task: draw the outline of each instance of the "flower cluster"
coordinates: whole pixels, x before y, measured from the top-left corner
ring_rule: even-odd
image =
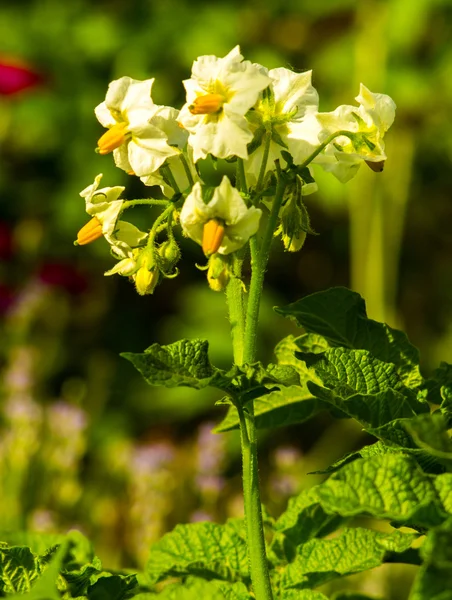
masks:
[[[373,93],[361,84],[356,106],[344,105],[325,113],[319,112],[318,94],[312,84],[312,71],[297,73],[285,68],[269,69],[244,59],[237,45],[226,57],[203,56],[194,61],[191,77],[183,82],[186,92],[186,102],[180,109],[155,104],[152,99],[153,78],[142,82],[125,76],[110,83],[105,100],[94,109],[98,120],[108,130],[99,138],[97,150],[101,155],[112,153],[116,165],[130,175],[140,178],[145,186],[151,187],[153,197],[137,200],[121,200],[122,186],[99,188],[101,175],[96,176],[94,183],[81,192],[91,219],[79,232],[76,243],[83,245],[103,236],[118,262],[105,275],[118,274],[132,278],[140,295],[151,293],[162,279],[176,276],[180,251],[173,232],[180,223],[183,233],[201,246],[207,259],[207,278],[213,290],[223,290],[230,277],[231,256],[238,252],[243,259],[247,243],[270,223],[273,228],[271,235],[281,235],[285,250],[294,251],[301,249],[307,233],[313,233],[303,198],[317,189],[311,166],[316,163],[344,182],[352,178],[363,161],[375,171],[382,171],[386,158],[383,138],[395,117],[395,104],[388,95]],[[145,233],[121,217],[125,210],[138,204],[162,207],[162,211]],[[220,176],[216,186],[202,179],[200,165],[205,160],[213,161]],[[236,166],[235,179],[231,175],[231,162]]]

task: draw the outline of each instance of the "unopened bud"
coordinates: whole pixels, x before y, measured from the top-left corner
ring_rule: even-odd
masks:
[[[155,264],[151,271],[146,266],[141,266],[138,270],[133,276],[137,292],[142,295],[152,294],[158,282],[159,278],[159,270]]]
[[[102,225],[97,217],[93,217],[90,221],[83,226],[78,233],[77,236],[76,244],[81,245],[85,245],[94,241],[99,238],[103,235],[102,229]]]
[[[160,256],[163,262],[165,272],[166,271],[171,271],[174,265],[179,261],[181,257],[181,253],[178,245],[174,238],[171,238],[161,244],[158,249],[159,256]]]
[[[217,254],[209,258],[209,264],[207,274],[207,278],[210,288],[214,291],[220,292],[225,289],[229,281],[229,268],[227,259]]]

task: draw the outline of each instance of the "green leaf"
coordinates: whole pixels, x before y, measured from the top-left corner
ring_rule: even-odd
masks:
[[[290,499],[289,504],[287,509],[276,522],[274,527],[276,532],[280,532],[284,534],[283,551],[286,558],[290,562],[294,557],[294,548],[300,544],[318,536],[325,535],[339,526],[343,519],[337,515],[326,513],[322,506],[320,505],[317,493],[318,485]]]
[[[126,600],[135,596],[135,593],[138,589],[137,579],[135,575],[122,576],[118,575],[111,575],[113,576],[101,577],[92,585],[88,589],[87,595],[89,600]]]
[[[143,353],[124,353],[120,355],[130,361],[143,376],[149,385],[169,387],[186,386],[199,389],[209,386],[218,387],[223,390],[229,389],[229,380],[222,371],[212,366],[208,357],[208,342],[204,340],[189,340],[185,339],[166,346],[162,346],[156,343],[151,346]]]
[[[304,362],[296,358],[295,353],[302,351],[314,354],[323,352],[329,348],[328,344],[323,337],[313,334],[307,334],[297,337],[290,335],[280,341],[276,346],[274,352],[279,364],[291,366],[298,372],[302,380],[311,379],[313,375],[312,371],[308,368]]]
[[[14,547],[9,549],[17,554],[12,561],[2,565],[2,570],[0,573],[0,592],[14,592],[7,596],[12,600],[18,600],[22,599],[31,600],[61,600],[61,596],[57,588],[56,584],[66,550],[66,544],[62,544],[46,567],[42,566],[38,557],[33,557],[36,570],[30,569],[31,565],[29,553],[25,552],[24,548]],[[5,584],[5,579],[7,582],[6,586],[2,588],[1,586]],[[16,552],[19,550],[23,552]]]
[[[343,466],[360,458],[368,458],[372,456],[387,454],[399,454],[412,456],[420,466],[424,472],[435,474],[439,474],[444,472],[444,466],[439,463],[436,458],[430,455],[425,451],[418,448],[403,448],[395,445],[391,445],[378,441],[376,443],[364,446],[362,449],[345,455],[341,458],[325,469],[312,472],[312,474],[328,474],[336,472]]]
[[[247,548],[243,539],[239,537],[232,527],[210,523],[197,523],[186,525],[177,525],[173,531],[165,535],[151,547],[150,555],[146,568],[146,572],[151,583],[155,583],[167,577],[193,575],[205,578],[215,578],[232,581],[248,578],[248,567]]]
[[[323,336],[331,346],[337,346],[353,349],[367,350],[379,360],[395,364],[406,386],[412,388],[420,386],[423,380],[420,374],[418,350],[410,344],[405,334],[384,324],[367,318],[365,303],[359,294],[342,287],[338,287],[321,292],[315,293],[287,306],[275,308],[276,312],[282,315],[293,319],[308,332]]]
[[[448,424],[442,413],[438,412],[433,414],[420,415],[413,419],[407,420],[403,423],[406,429],[417,445],[428,453],[436,457],[450,469],[452,468],[452,440],[448,433]]]
[[[33,583],[39,578],[41,571],[41,566],[37,557],[32,553],[28,547],[17,547],[0,548],[0,591],[5,594],[20,593],[24,593],[30,591]]]
[[[400,525],[413,523],[419,526],[428,527],[438,525],[452,513],[452,474],[446,473],[433,478],[422,471],[412,457],[401,454],[384,454],[365,459],[358,459],[344,466],[321,484],[291,499],[287,509],[276,522],[275,529],[283,533],[295,541],[299,535],[298,543],[304,540],[306,536],[303,532],[306,511],[313,513],[318,505],[325,515],[337,515],[348,517],[360,515],[392,520]],[[326,518],[320,513],[319,519]]]
[[[325,408],[325,405],[315,398],[314,398],[305,385],[297,385],[285,387],[280,385],[280,389],[258,398],[254,402],[254,407],[256,427],[261,429],[271,427],[273,428],[306,421],[321,410]],[[239,424],[239,420],[237,411],[235,407],[231,407],[223,421],[213,430],[218,433],[238,428]]]
[[[38,533],[25,531],[0,531],[0,540],[4,541],[10,546],[27,546],[33,554],[40,555],[44,554],[52,547],[60,544],[68,539],[68,535],[60,534]]]
[[[344,529],[338,536],[332,539],[313,539],[302,545],[297,549],[297,555],[294,561],[286,567],[281,576],[281,585],[285,588],[299,588],[316,587],[338,577],[348,575],[377,567],[383,563],[395,553],[401,553],[410,548],[412,543],[417,536],[412,534],[406,534],[396,531],[389,534],[358,527]]]
[[[421,471],[414,460],[408,456],[387,454],[366,459],[357,460],[347,465],[317,487],[316,493],[323,508],[328,512],[335,512],[344,516],[351,516],[365,514],[402,523],[411,521],[427,527],[439,524],[448,516],[434,484],[435,480]]]
[[[452,518],[436,528],[434,528],[428,533],[427,538],[422,547],[421,552],[424,562],[419,571],[410,593],[409,600],[452,600]]]
[[[427,380],[424,386],[427,391],[429,401],[435,404],[442,404],[445,398],[452,396],[452,365],[442,361],[440,365]]]

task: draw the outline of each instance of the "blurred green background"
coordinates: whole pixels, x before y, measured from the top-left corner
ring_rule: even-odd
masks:
[[[201,518],[221,519],[240,513],[240,463],[237,435],[210,436],[209,427],[223,415],[211,392],[149,390],[131,366],[117,355],[122,351],[141,351],[153,342],[168,343],[182,337],[209,337],[213,362],[222,368],[230,365],[231,353],[223,294],[212,293],[194,263],[203,261],[198,247],[185,240],[180,276],[159,286],[154,296],[139,297],[126,278],[102,276],[113,263],[103,240],[79,249],[71,244],[87,219],[79,192],[104,172],[103,185],[127,185],[126,198],[144,197],[144,187],[114,167],[112,159],[93,153],[102,130],[92,109],[104,99],[108,82],[125,74],[138,79],[155,78],[154,101],[179,107],[184,101],[182,80],[189,77],[192,61],[202,53],[223,56],[238,43],[246,58],[272,68],[313,69],[313,82],[319,93],[322,112],[353,103],[361,81],[373,91],[390,94],[398,106],[396,121],[387,136],[387,166],[380,176],[362,167],[356,178],[345,186],[320,170],[315,172],[320,192],[306,198],[313,226],[320,235],[309,237],[300,254],[286,255],[275,241],[262,313],[261,360],[271,360],[270,348],[284,335],[293,332],[292,325],[274,314],[270,307],[334,285],[346,285],[363,294],[371,317],[405,329],[420,350],[426,374],[442,360],[452,360],[452,204],[450,200],[452,141],[452,2],[448,0],[312,0],[207,2],[194,0],[72,0],[66,3],[55,0],[2,0],[0,7],[0,59],[19,58],[43,76],[41,86],[13,96],[0,96],[0,267],[1,353],[0,528],[31,528],[44,531],[64,531],[75,525],[94,539],[98,552],[111,565],[142,566],[149,543],[177,522]],[[318,417],[313,424],[262,436],[264,498],[276,515],[291,494],[318,481],[306,472],[322,467],[365,441],[354,424]],[[392,586],[390,578],[411,576],[384,570],[379,580],[362,580],[361,588],[395,598],[405,598],[403,585]]]

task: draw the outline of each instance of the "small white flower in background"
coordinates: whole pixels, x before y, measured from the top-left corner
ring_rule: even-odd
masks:
[[[281,151],[287,149],[293,158],[294,164],[301,164],[315,149],[319,145],[318,136],[321,127],[315,118],[318,108],[318,94],[311,82],[312,70],[298,74],[285,68],[277,68],[267,72],[271,79],[271,85],[272,97],[263,92],[250,118],[256,127],[261,126],[264,130],[266,122],[271,124],[271,129],[274,134],[270,144],[266,170],[270,171],[274,169],[274,161],[282,158]],[[256,183],[264,154],[263,142],[250,156],[245,165],[248,183],[252,185]],[[279,144],[275,139],[279,139],[284,145]]]
[[[271,81],[263,68],[244,60],[237,45],[224,59],[209,55],[199,57],[193,64],[191,79],[183,81],[187,94],[187,101],[180,113],[178,120],[190,134],[188,143],[193,147],[195,162],[206,157],[209,153],[219,158],[227,158],[233,156],[247,158],[247,144],[251,141],[253,136],[248,123],[244,115],[255,103],[261,90],[267,87]]]
[[[254,207],[247,208],[246,204],[237,189],[232,186],[228,178],[224,176],[220,185],[214,189],[212,197],[207,203],[203,200],[202,188],[199,182],[194,185],[192,191],[186,199],[181,211],[180,218],[181,225],[185,234],[203,247],[204,252],[208,257],[216,252],[226,255],[239,249],[247,242],[249,238],[257,232],[261,215],[261,210]]]
[[[108,89],[105,100],[95,108],[95,114],[100,123],[109,130],[98,140],[98,150],[100,154],[106,154],[112,152],[117,166],[129,173],[142,177],[154,172],[161,166],[168,157],[176,155],[180,150],[172,147],[169,138],[177,126],[176,119],[179,112],[173,108],[154,104],[151,97],[151,92],[154,79],[142,81],[136,80],[129,77],[123,77],[110,83]],[[179,138],[183,137],[184,133],[180,131]]]
[[[328,113],[318,113],[317,118],[322,128],[319,138],[321,142],[334,132],[345,130],[361,135],[352,140],[345,136],[337,137],[314,162],[320,163],[324,169],[333,173],[340,181],[345,182],[352,178],[356,173],[363,160],[375,171],[382,171],[386,157],[383,138],[386,132],[394,121],[396,106],[394,102],[388,95],[373,93],[361,83],[359,96],[355,97],[361,106],[341,105],[333,111]]]
[[[132,252],[131,248],[139,245],[147,236],[136,227],[128,222],[118,220],[124,201],[118,198],[125,188],[121,186],[98,188],[103,174],[98,174],[95,179],[94,183],[83,190],[80,194],[85,200],[86,212],[93,218],[78,232],[77,243],[82,246],[103,236],[111,246],[115,255],[120,258],[130,258]]]

